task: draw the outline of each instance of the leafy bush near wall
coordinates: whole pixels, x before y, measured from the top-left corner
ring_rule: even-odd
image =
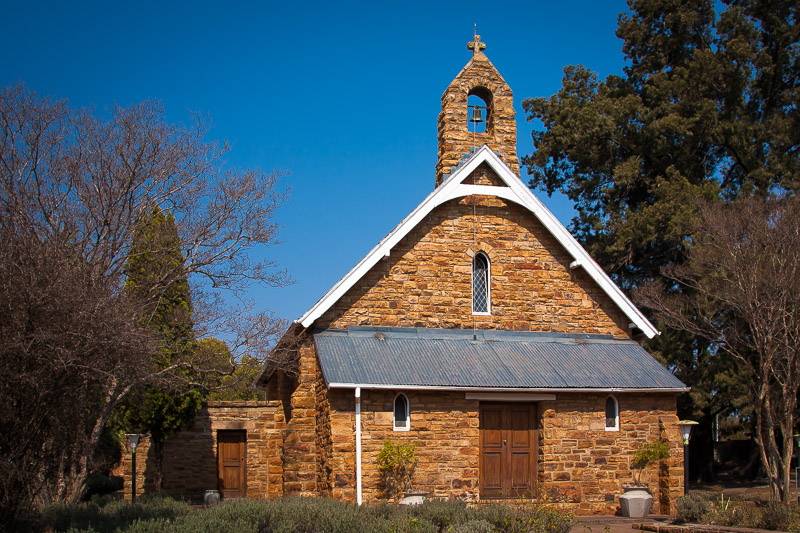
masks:
[[[353,531],[407,533],[493,533],[567,533],[575,522],[572,517],[542,506],[530,505],[515,509],[501,505],[482,505],[473,509],[460,502],[432,501],[416,507],[401,507],[384,503],[360,506],[321,498],[290,498],[274,501],[240,499],[227,501],[209,509],[193,509],[186,504],[169,498],[141,498],[135,506],[124,502],[104,500],[87,504],[49,507],[42,512],[39,522],[34,529],[42,530],[101,533],[119,531],[135,533],[192,533],[196,532],[233,533],[349,533]]]
[[[385,490],[386,496],[393,498],[401,496],[403,492],[411,490],[413,475],[417,466],[418,460],[415,454],[416,444],[408,443],[396,443],[387,440],[383,442],[383,447],[377,457],[376,461]]]
[[[753,502],[732,500],[721,494],[715,496],[705,493],[691,493],[677,499],[676,503],[678,515],[676,521],[684,523],[693,523],[731,527],[757,528],[778,531],[791,531],[800,533],[800,508],[796,505],[789,505],[778,502],[766,502],[759,505]]]

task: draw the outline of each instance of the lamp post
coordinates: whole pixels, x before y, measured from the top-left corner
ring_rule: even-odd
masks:
[[[132,481],[131,488],[132,486],[131,503],[133,504],[135,503],[136,495],[136,449],[139,441],[140,435],[138,434],[127,434],[131,449],[132,453]]]
[[[684,495],[688,494],[689,476],[689,439],[691,432],[692,426],[698,425],[698,422],[689,420],[682,420],[677,423],[680,429],[682,440],[683,438],[684,458]]]

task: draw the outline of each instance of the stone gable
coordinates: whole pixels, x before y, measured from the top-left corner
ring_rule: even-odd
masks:
[[[501,329],[505,330],[603,334],[626,337],[628,322],[612,301],[582,269],[570,270],[571,257],[535,217],[523,207],[491,197],[474,196],[448,202],[438,207],[393,249],[390,256],[380,261],[317,322],[319,328],[344,328],[351,325],[401,327]],[[482,250],[490,258],[491,282],[491,315],[472,315],[472,257]]]

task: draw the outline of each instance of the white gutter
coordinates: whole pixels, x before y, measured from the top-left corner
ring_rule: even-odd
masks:
[[[356,454],[356,478],[357,504],[362,506],[362,469],[361,450],[362,446],[361,437],[361,387],[355,387],[355,426]]]
[[[357,398],[360,396],[360,389],[395,390],[431,390],[465,392],[503,392],[534,393],[579,392],[583,393],[600,392],[689,392],[691,387],[639,388],[610,387],[596,388],[520,388],[498,387],[468,387],[446,386],[407,385],[385,384],[328,383],[328,389],[356,389]],[[357,399],[357,420],[359,420],[360,406]]]

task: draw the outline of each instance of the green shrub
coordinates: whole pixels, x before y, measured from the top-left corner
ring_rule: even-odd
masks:
[[[413,476],[418,462],[415,453],[416,444],[407,443],[395,443],[391,441],[384,441],[383,446],[377,457],[376,461],[385,490],[388,497],[397,497],[404,491],[410,490]]]
[[[796,506],[788,506],[779,502],[769,502],[762,506],[758,507],[751,502],[743,501],[735,501],[721,494],[716,496],[700,493],[694,493],[678,498],[676,504],[678,513],[677,522],[688,522],[729,527],[756,528],[778,531],[794,530],[800,533],[800,509]]]
[[[472,518],[476,520],[482,520],[491,523],[499,531],[505,531],[515,520],[515,511],[508,506],[495,504],[490,504],[486,505],[482,505],[475,509],[471,514]]]
[[[469,513],[465,503],[457,501],[433,500],[429,500],[422,505],[410,507],[409,511],[412,515],[425,519],[435,525],[439,531],[446,531],[451,524],[461,523],[469,520]]]
[[[405,516],[399,517],[385,524],[379,525],[379,529],[366,529],[362,531],[373,533],[382,533],[386,532],[399,533],[439,533],[439,529],[429,521],[423,518],[413,516],[409,514],[405,514]]]
[[[709,499],[709,505],[706,512],[700,519],[702,523],[712,525],[731,527],[735,525],[741,513],[736,513],[737,505],[729,498],[726,500],[723,492],[718,498]]]
[[[385,501],[383,501],[376,503],[370,503],[365,506],[373,516],[386,520],[392,520],[400,513],[404,512],[404,510],[395,505],[389,503]]]
[[[347,533],[354,531],[369,533],[482,533],[486,532],[519,533],[567,533],[575,522],[570,515],[565,516],[555,510],[535,505],[528,505],[518,509],[494,504],[470,508],[461,502],[432,500],[419,506],[405,507],[381,503],[361,506],[322,498],[288,498],[274,501],[242,499],[227,500],[209,509],[193,510],[184,503],[162,497],[147,496],[139,499],[134,506],[126,502],[97,499],[95,503],[51,506],[42,513],[42,530],[104,533],[122,531],[133,533],[322,533]]]
[[[786,530],[795,533],[800,533],[800,505],[791,505],[789,508],[789,524]]]
[[[470,515],[470,520],[484,521],[492,525],[497,531],[507,533],[568,533],[573,526],[577,523],[571,514],[564,514],[552,508],[531,504],[516,509],[504,505],[490,504],[474,510]]]
[[[758,508],[750,502],[736,502],[735,506],[734,527],[752,528],[759,528],[762,520],[762,515]]]
[[[788,505],[779,502],[771,501],[761,508],[761,522],[759,527],[770,530],[779,531],[787,531],[790,524],[790,514]]]
[[[157,519],[141,520],[137,520],[130,524],[128,528],[124,530],[127,533],[159,533],[168,531],[172,532],[178,530],[173,521],[163,518],[155,518]]]
[[[294,531],[298,533],[311,533],[317,531],[322,531],[334,533],[362,530],[368,530],[374,523],[368,509],[352,504],[321,498],[312,499],[308,498],[290,498],[276,502],[275,508],[277,512],[272,516],[277,519],[276,523],[292,523],[296,524]],[[267,531],[273,531],[273,524],[269,524]]]
[[[678,523],[696,523],[700,521],[703,516],[707,513],[711,505],[711,497],[703,493],[690,493],[680,497],[676,500],[677,516]]]
[[[712,506],[702,518],[701,523],[710,525],[714,525],[726,527],[733,527],[736,521],[735,508],[733,507],[726,508],[724,507],[716,507]]]
[[[560,511],[546,507],[538,506],[529,506],[520,510],[519,513],[525,520],[523,528],[515,530],[536,533],[568,533],[577,522],[571,514],[565,515]]]
[[[73,530],[107,532],[126,529],[130,525],[138,521],[150,521],[158,519],[165,519],[170,520],[189,513],[191,509],[187,504],[162,496],[148,496],[141,497],[134,505],[121,500],[98,499],[103,505],[94,502],[74,504],[54,504],[43,509],[40,514],[40,522],[43,529],[51,529],[57,532]]]
[[[650,465],[669,458],[669,446],[667,442],[663,440],[655,440],[644,445],[635,452],[633,458],[634,479],[635,485],[641,485],[641,477],[644,470]]]
[[[485,520],[479,519],[473,519],[468,521],[457,524],[447,531],[450,533],[492,533],[497,531],[493,524]]]

